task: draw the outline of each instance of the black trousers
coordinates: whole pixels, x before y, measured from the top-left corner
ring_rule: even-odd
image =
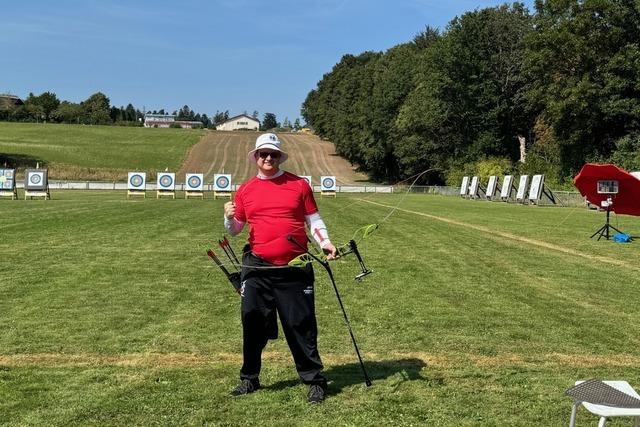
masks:
[[[248,252],[243,260],[241,297],[242,295],[241,312],[243,331],[243,354],[244,362],[240,372],[240,379],[258,379],[261,367],[261,354],[269,339],[277,338],[277,326],[276,313],[279,318],[298,373],[304,384],[326,384],[326,380],[321,373],[323,367],[317,348],[317,324],[315,314],[313,267],[309,265],[304,268],[295,267],[264,269],[259,267],[273,267],[273,265]]]

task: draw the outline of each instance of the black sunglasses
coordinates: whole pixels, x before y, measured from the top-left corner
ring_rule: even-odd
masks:
[[[278,159],[281,157],[281,153],[276,151],[259,151],[258,154],[259,157],[263,159],[265,159],[269,156],[271,156],[272,159]]]

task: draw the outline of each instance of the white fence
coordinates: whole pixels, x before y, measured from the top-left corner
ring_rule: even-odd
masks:
[[[85,181],[57,181],[49,180],[49,186],[50,190],[127,190],[127,182],[107,182]],[[398,190],[392,186],[376,185],[338,185],[336,191],[346,193],[393,193]],[[146,191],[155,191],[157,188],[157,183],[146,183]],[[186,184],[180,183],[175,183],[175,191],[184,191]],[[214,183],[209,184],[205,184],[203,191],[214,191]],[[322,186],[317,185],[313,186],[314,192],[320,192]],[[15,184],[18,189],[24,189],[24,182]],[[232,191],[236,191],[240,184],[231,185]]]

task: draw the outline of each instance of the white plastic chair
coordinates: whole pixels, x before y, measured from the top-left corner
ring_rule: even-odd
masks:
[[[614,417],[634,417],[634,427],[640,427],[640,407],[636,408],[610,406],[578,401],[574,401],[571,414],[569,427],[575,427],[575,422],[577,409],[581,405],[590,412],[600,417],[598,427],[604,427],[608,419]],[[625,381],[601,381],[604,383],[636,399],[640,399],[640,395]],[[585,381],[576,381],[576,385],[583,383]]]

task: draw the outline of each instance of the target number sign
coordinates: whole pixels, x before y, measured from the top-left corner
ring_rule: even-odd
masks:
[[[157,189],[162,190],[175,191],[175,173],[165,172],[159,172],[157,175]]]
[[[203,174],[186,174],[186,191],[203,191],[204,178]]]
[[[145,182],[146,182],[146,172],[128,172],[128,181],[127,188],[130,190],[145,190],[146,188]]]
[[[335,176],[321,176],[320,180],[321,184],[321,191],[336,191],[337,187],[336,180]]]
[[[215,174],[214,177],[214,190],[217,191],[231,191],[231,175],[229,174]]]
[[[48,185],[47,178],[47,170],[35,169],[29,169],[25,171],[25,189],[29,191],[38,190],[36,191],[46,190]]]

